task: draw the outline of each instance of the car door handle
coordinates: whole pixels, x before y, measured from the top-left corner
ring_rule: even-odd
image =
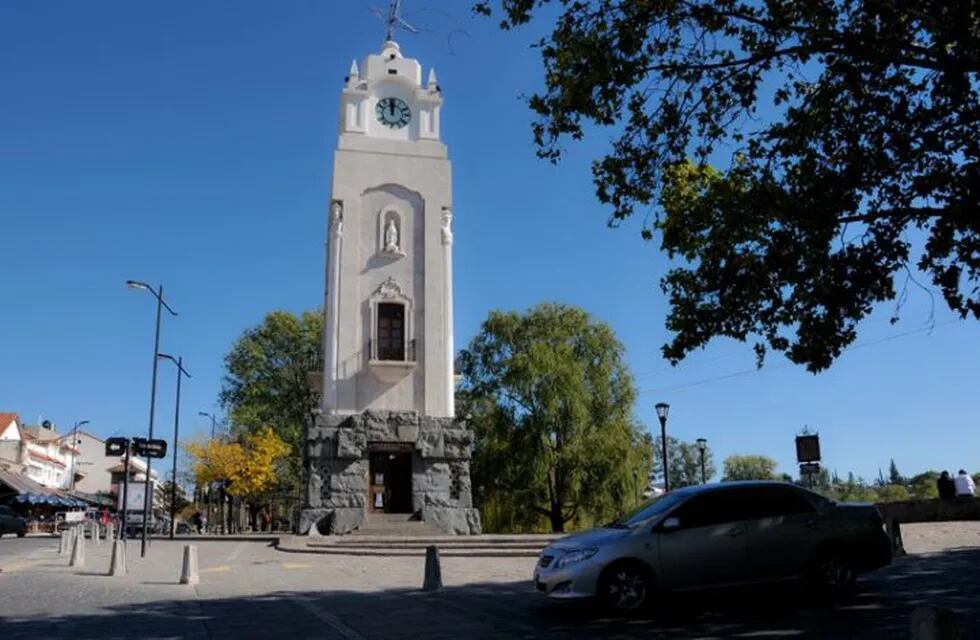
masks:
[[[739,527],[734,527],[728,530],[728,536],[733,538],[742,535],[745,531]]]
[[[810,519],[812,520],[808,520],[804,523],[804,527],[809,528],[816,528],[818,525],[818,521],[815,519]]]

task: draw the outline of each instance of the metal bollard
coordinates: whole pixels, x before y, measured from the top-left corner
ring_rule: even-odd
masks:
[[[67,530],[62,530],[60,534],[59,549],[58,551],[59,555],[64,555],[67,551],[68,546],[67,543]]]

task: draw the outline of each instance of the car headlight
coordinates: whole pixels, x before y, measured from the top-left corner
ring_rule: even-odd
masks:
[[[591,547],[587,548],[573,550],[568,552],[558,559],[556,564],[556,568],[560,568],[589,559],[598,552],[598,547]]]

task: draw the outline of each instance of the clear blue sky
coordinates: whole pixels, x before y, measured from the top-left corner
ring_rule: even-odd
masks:
[[[181,317],[164,321],[162,351],[183,355],[193,378],[184,385],[182,422],[188,433],[207,427],[197,411],[215,411],[224,354],[240,333],[275,308],[299,312],[320,304],[323,286],[325,222],[339,95],[350,61],[377,50],[384,32],[365,1],[83,3],[67,1],[0,4],[0,234],[4,255],[0,278],[0,410],[19,412],[25,420],[51,419],[63,428],[86,418],[97,435],[146,433],[154,309],[150,295],[123,287],[128,277],[162,284]],[[654,245],[640,240],[638,219],[612,231],[594,196],[588,162],[609,143],[603,133],[574,146],[558,168],[536,159],[529,134],[530,113],[519,98],[541,84],[541,62],[530,45],[541,26],[507,34],[469,12],[468,2],[405,1],[407,15],[425,31],[399,37],[404,53],[436,67],[444,94],[443,131],[455,169],[457,347],[465,346],[491,308],[522,309],[549,299],[579,305],[611,324],[625,345],[641,391],[638,416],[654,427],[653,403],[671,402],[670,432],[683,439],[708,438],[719,460],[732,453],[766,453],[793,471],[793,436],[805,424],[821,432],[827,466],[871,478],[893,458],[904,473],[933,468],[980,470],[980,345],[976,323],[946,323],[952,317],[939,302],[936,329],[887,339],[923,327],[929,312],[929,297],[914,289],[898,326],[889,326],[887,307],[866,323],[861,348],[845,354],[830,372],[814,376],[774,358],[762,372],[719,378],[754,368],[750,346],[720,341],[673,369],[659,358],[666,301],[656,285],[667,264]],[[162,362],[157,425],[168,440],[172,435],[174,370]]]

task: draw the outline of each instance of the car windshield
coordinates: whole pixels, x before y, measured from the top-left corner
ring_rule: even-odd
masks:
[[[650,500],[634,510],[621,517],[614,522],[607,526],[607,528],[625,528],[639,523],[661,514],[687,499],[689,494],[682,492],[672,492]]]

